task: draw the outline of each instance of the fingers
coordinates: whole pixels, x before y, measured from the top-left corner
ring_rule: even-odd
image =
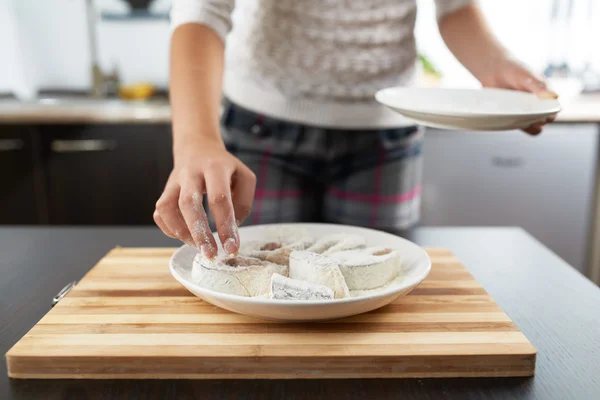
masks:
[[[540,122],[533,124],[526,128],[524,131],[525,132],[533,136],[535,136],[541,133],[543,129],[545,122]]]
[[[157,210],[155,210],[153,216],[153,218],[158,227],[168,236],[172,238],[176,238],[175,236],[170,230],[160,216],[160,215]]]
[[[239,248],[239,240],[238,229],[235,217],[231,189],[231,179],[234,171],[223,168],[209,168],[205,173],[205,181],[209,207],[214,218],[218,234],[224,249],[227,254],[236,254]]]
[[[545,125],[555,120],[556,116],[551,116],[553,117],[546,118],[545,120],[535,123],[524,129],[522,130],[525,132],[533,136],[535,136],[541,133],[542,132]]]
[[[209,225],[207,216],[203,206],[204,183],[201,181],[196,182],[192,181],[187,186],[182,188],[179,198],[179,208],[187,226],[188,230],[195,245],[208,259],[212,259],[216,257],[218,253],[218,248]]]
[[[554,92],[548,89],[546,83],[525,71],[520,78],[518,86],[522,90],[530,92],[536,94],[537,97],[541,99],[557,99],[558,95]]]
[[[256,187],[256,176],[250,169],[243,167],[238,170],[232,177],[232,197],[234,210],[236,221],[238,225],[248,217],[251,211]]]
[[[198,248],[208,258],[212,259],[218,255],[217,243],[211,231],[206,211],[203,205],[203,195],[207,194],[209,206],[215,221],[219,239],[225,252],[229,254],[237,254],[240,243],[238,229],[239,222],[246,218],[250,212],[255,189],[256,179],[253,173],[237,159],[222,149],[207,152],[206,156],[183,161],[181,169],[173,170],[164,192],[156,204],[154,219],[163,232],[169,236],[178,238],[187,244]]]
[[[549,89],[544,81],[538,78],[524,66],[509,59],[499,71],[496,75],[494,79],[488,80],[485,86],[492,87],[497,87],[528,92],[535,94],[539,99],[555,99],[559,96]],[[531,135],[538,135],[542,130],[545,123],[554,121],[555,117],[552,117],[532,125],[522,130]]]
[[[530,74],[528,71],[524,70],[521,75],[519,81],[520,89],[533,93],[540,99],[554,99],[558,98],[558,95],[547,88],[546,83]],[[542,121],[533,124],[524,130],[527,133],[533,136],[539,135],[542,131],[545,124],[552,121],[557,117],[553,116]]]
[[[156,204],[156,210],[155,214],[159,214],[155,221],[159,219],[166,229],[164,229],[159,225],[165,234],[176,238],[189,245],[194,245],[191,235],[179,210],[178,201],[180,191],[178,186],[173,184],[168,184],[163,193]]]
[[[546,90],[539,92],[534,93],[541,99],[558,99],[559,95],[554,92],[547,89]]]
[[[519,76],[518,87],[522,90],[530,92],[535,94],[539,93],[543,93],[547,91],[547,87],[545,83],[541,80],[531,75],[526,72],[522,72]]]
[[[536,134],[540,133],[545,125],[552,122],[556,119],[556,116],[552,116],[541,121],[535,123],[531,125],[527,128],[526,132],[529,133],[534,132],[532,133]]]

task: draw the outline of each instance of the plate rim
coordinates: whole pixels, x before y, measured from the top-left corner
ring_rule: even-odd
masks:
[[[555,104],[547,110],[542,112],[526,112],[528,111],[507,113],[497,112],[440,112],[425,112],[414,109],[403,107],[394,106],[385,100],[384,96],[389,96],[389,92],[393,90],[408,90],[439,91],[443,90],[452,91],[473,92],[479,91],[494,92],[505,92],[516,93],[526,95],[533,95],[532,93],[522,91],[498,88],[483,88],[479,89],[461,88],[447,88],[407,87],[398,86],[394,87],[390,87],[378,90],[375,94],[376,101],[383,105],[392,109],[401,114],[404,111],[423,114],[423,115],[453,117],[469,118],[473,119],[491,117],[504,117],[509,118],[531,116],[531,117],[540,116],[551,116],[559,113],[562,109],[560,102],[556,99],[538,99],[541,101],[554,102]]]
[[[274,306],[306,307],[339,305],[380,299],[400,293],[406,290],[412,291],[429,276],[432,266],[431,258],[423,247],[409,240],[390,233],[374,229],[356,226],[338,224],[318,223],[277,223],[275,224],[261,224],[244,227],[240,227],[240,230],[245,228],[295,226],[311,226],[348,227],[375,232],[379,234],[391,235],[396,239],[407,242],[412,246],[415,246],[420,253],[424,256],[427,263],[423,273],[413,278],[416,280],[410,282],[410,284],[388,289],[381,292],[368,295],[328,300],[287,300],[240,296],[216,291],[200,287],[191,281],[183,279],[175,270],[174,260],[178,254],[189,249],[197,250],[186,244],[179,247],[172,255],[169,261],[169,269],[172,276],[190,292],[189,284],[196,291],[210,296],[248,304]]]
[[[506,122],[502,124],[492,124],[488,123],[484,125],[481,124],[490,120],[490,117],[482,118],[468,118],[461,121],[447,121],[443,118],[461,118],[457,117],[436,116],[430,119],[424,118],[420,118],[411,112],[403,112],[401,115],[419,125],[438,129],[451,130],[483,131],[502,131],[523,129],[530,125],[531,122],[523,123],[523,117],[513,117],[519,121],[517,122]],[[536,122],[548,117],[544,115],[535,116],[531,116],[526,120],[530,120],[533,118]]]

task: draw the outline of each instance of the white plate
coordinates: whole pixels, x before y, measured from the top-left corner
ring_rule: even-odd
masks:
[[[170,270],[175,279],[188,289],[192,293],[207,302],[224,309],[241,314],[268,320],[287,321],[310,321],[336,319],[368,312],[389,304],[399,297],[407,294],[426,278],[431,268],[430,258],[422,248],[409,241],[391,234],[364,228],[340,225],[320,224],[283,224],[279,225],[265,225],[240,228],[240,240],[260,240],[265,237],[265,230],[276,227],[287,228],[301,227],[307,229],[315,237],[336,233],[356,234],[365,237],[368,245],[380,245],[396,249],[401,253],[404,277],[382,292],[372,295],[323,301],[276,300],[238,296],[214,291],[199,287],[191,279],[193,260],[198,251],[194,248],[184,245],[173,254],[170,263]]]
[[[380,90],[376,94],[377,101],[408,118],[422,125],[438,128],[449,129],[488,130],[498,130],[521,129],[555,115],[561,110],[560,103],[554,99],[540,99],[530,93],[499,89],[455,89],[433,88],[409,88],[397,87]]]

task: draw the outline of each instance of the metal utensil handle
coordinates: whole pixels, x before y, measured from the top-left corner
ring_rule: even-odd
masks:
[[[117,141],[96,139],[88,139],[86,140],[53,140],[51,143],[51,147],[52,151],[59,153],[86,152],[92,152],[109,151],[114,150],[117,146]]]
[[[1,140],[0,141],[0,152],[16,151],[20,150],[24,148],[24,144],[23,140],[19,139],[3,139]]]
[[[73,281],[69,283],[52,299],[52,306],[54,306],[65,296],[69,293],[71,289],[75,286],[77,282]]]

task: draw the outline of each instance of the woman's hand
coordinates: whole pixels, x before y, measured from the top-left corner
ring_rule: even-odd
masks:
[[[204,255],[211,259],[217,256],[217,246],[209,226],[206,212],[203,207],[203,195],[207,194],[209,207],[215,220],[219,237],[225,251],[229,254],[235,254],[239,248],[238,224],[250,214],[255,188],[256,178],[252,171],[236,158],[227,152],[221,141],[211,144],[204,143],[200,146],[189,146],[175,155],[175,165],[163,193],[157,202],[154,217],[156,223],[166,235],[180,240],[201,250]]]
[[[511,89],[534,93],[540,98],[558,98],[557,94],[549,90],[544,82],[533,74],[527,68],[517,61],[511,59],[507,59],[497,63],[490,69],[490,73],[479,79],[484,87]],[[542,132],[543,126],[547,123],[553,121],[554,117],[545,120],[545,121],[536,123],[523,130],[530,135],[536,135]]]
[[[525,67],[517,61],[511,58],[510,54],[495,37],[486,21],[485,16],[476,1],[466,6],[458,8],[442,16],[439,21],[440,32],[447,46],[460,62],[481,82],[484,87],[503,88],[531,92],[542,98],[557,98],[556,94],[548,90],[543,81],[536,77]],[[524,129],[529,134],[536,135],[540,133],[544,124],[552,120],[552,118]]]

